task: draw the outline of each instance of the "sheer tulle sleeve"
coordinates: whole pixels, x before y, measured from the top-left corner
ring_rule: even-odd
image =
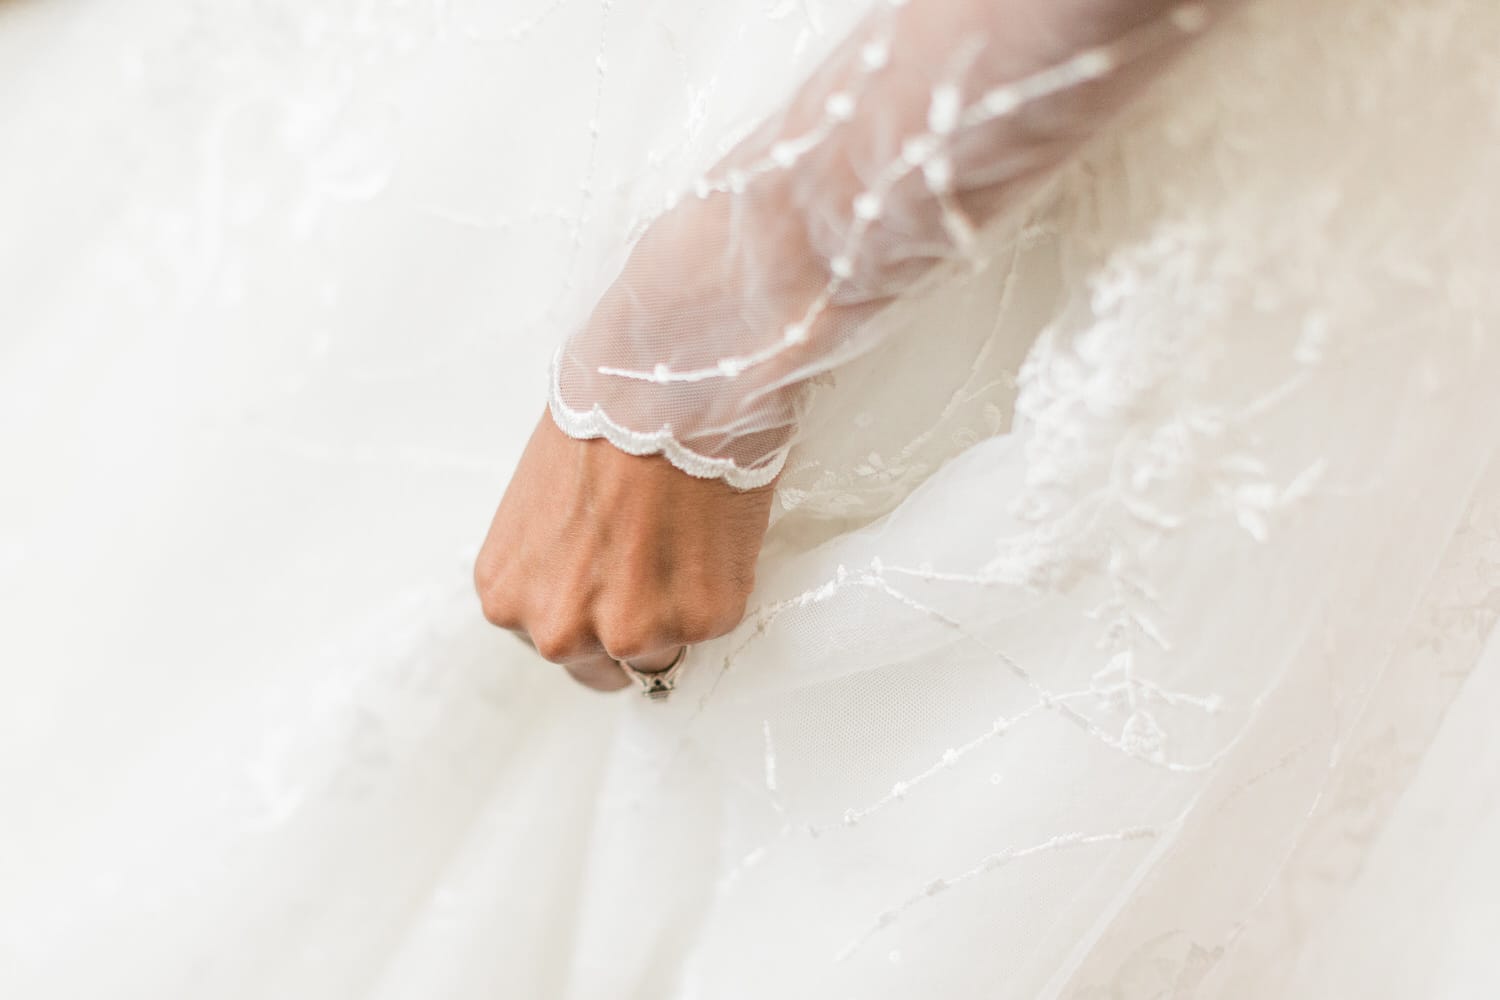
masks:
[[[550,405],[556,423],[574,438],[604,437],[633,454],[661,453],[691,474],[748,489],[774,480],[792,444],[810,384],[819,376],[873,346],[869,317],[941,267],[964,266],[977,231],[1079,145],[1227,3],[1167,3],[1162,0],[887,0],[800,88],[780,113],[764,123],[648,228],[586,323],[567,340],[554,361]]]

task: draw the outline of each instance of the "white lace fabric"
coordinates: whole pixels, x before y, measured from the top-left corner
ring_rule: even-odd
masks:
[[[976,231],[1095,132],[1179,47],[1231,3],[1166,3],[1161,0],[1076,0],[1063,4],[1025,0],[899,0],[879,6],[777,113],[734,149],[646,231],[588,321],[561,348],[553,364],[549,407],[559,427],[576,438],[604,437],[631,454],[662,454],[688,474],[750,489],[777,477],[795,440],[811,382],[875,345],[867,320],[939,267],[976,266],[981,251]]]
[[[474,547],[536,419],[537,373],[647,244],[667,263],[688,203],[754,215],[756,191],[692,193],[740,151],[820,121],[821,67],[869,25],[870,0],[151,0],[98,4],[0,1],[0,282],[0,610],[0,995],[48,1000],[484,1000],[523,998],[1086,1000],[1395,1000],[1500,995],[1494,939],[1499,759],[1486,742],[1500,670],[1500,99],[1500,6],[1468,0],[1260,0],[1237,9],[1056,170],[1051,154],[982,227],[983,199],[960,192],[977,239],[966,255],[943,234],[906,274],[876,253],[856,270],[869,311],[830,354],[809,334],[797,397],[739,402],[784,360],[691,384],[601,375],[586,354],[574,370],[625,396],[608,412],[630,431],[659,432],[654,399],[698,400],[715,428],[758,427],[767,439],[685,437],[695,455],[757,470],[793,436],[746,622],[698,648],[672,701],[594,698],[480,618],[470,583]],[[684,330],[672,348],[607,362],[625,372],[693,371],[777,345],[788,308],[751,300],[769,325]],[[799,159],[800,197],[840,211],[787,215],[811,260],[835,256],[867,177],[838,194]],[[1103,25],[996,75],[1021,81],[1133,32]],[[696,315],[723,320],[744,289],[697,268]],[[799,261],[760,286],[814,298],[828,275]],[[909,93],[920,132],[940,73],[928,66]],[[682,291],[652,266],[639,283],[667,304]],[[805,126],[783,126],[800,81],[810,96]],[[749,248],[712,231],[693,245]]]

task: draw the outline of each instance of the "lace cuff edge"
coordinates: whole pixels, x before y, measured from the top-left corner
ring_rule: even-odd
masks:
[[[723,480],[730,487],[740,490],[756,489],[770,484],[781,472],[787,457],[785,449],[774,453],[763,463],[752,467],[742,467],[732,459],[702,455],[684,445],[674,437],[670,425],[653,432],[633,431],[612,420],[597,403],[587,410],[574,409],[563,402],[554,362],[548,402],[549,411],[554,422],[565,435],[578,440],[604,439],[623,452],[637,456],[662,455],[677,469],[695,478]]]

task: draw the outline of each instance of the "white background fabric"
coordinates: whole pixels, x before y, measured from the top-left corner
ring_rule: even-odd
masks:
[[[749,621],[700,650],[673,704],[591,697],[480,620],[467,578],[472,549],[546,395],[546,362],[613,273],[636,226],[764,116],[857,20],[862,4],[391,3],[22,3],[0,7],[0,446],[8,464],[0,488],[0,985],[7,995],[218,998],[1488,996],[1500,977],[1481,935],[1493,925],[1500,875],[1482,848],[1494,827],[1496,763],[1483,722],[1493,701],[1500,542],[1494,222],[1500,13],[1464,1],[1254,3],[986,242],[992,265],[883,312],[887,345],[843,369],[816,401],[784,481]]]

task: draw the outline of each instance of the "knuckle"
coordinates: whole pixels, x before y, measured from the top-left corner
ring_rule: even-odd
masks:
[[[520,627],[522,614],[520,605],[515,599],[513,588],[509,586],[503,564],[499,561],[482,557],[475,561],[473,572],[473,582],[485,620],[498,627],[513,630]]]
[[[514,629],[520,627],[520,615],[506,592],[502,588],[490,587],[479,592],[481,608],[485,618],[490,624],[506,629]]]
[[[579,630],[567,627],[545,626],[531,631],[531,640],[538,653],[543,659],[559,664],[587,648],[584,638]]]
[[[651,639],[644,634],[632,631],[600,638],[605,650],[612,659],[625,660],[638,658],[652,651],[660,643]]]
[[[746,598],[730,590],[706,598],[700,597],[680,609],[676,617],[675,642],[681,644],[696,644],[718,638],[734,630],[745,616]]]
[[[660,643],[659,630],[648,616],[614,613],[601,618],[597,627],[599,640],[610,657],[617,660],[634,658],[649,652]]]
[[[678,613],[674,638],[677,644],[694,644],[707,641],[723,633],[718,629],[719,621],[709,609],[695,608]]]
[[[533,633],[532,642],[538,653],[543,659],[553,663],[560,663],[566,659],[571,647],[563,640],[546,633],[540,635]]]
[[[493,588],[499,580],[499,566],[496,560],[487,557],[486,553],[482,552],[475,560],[472,570],[472,578],[475,591],[482,596]]]

